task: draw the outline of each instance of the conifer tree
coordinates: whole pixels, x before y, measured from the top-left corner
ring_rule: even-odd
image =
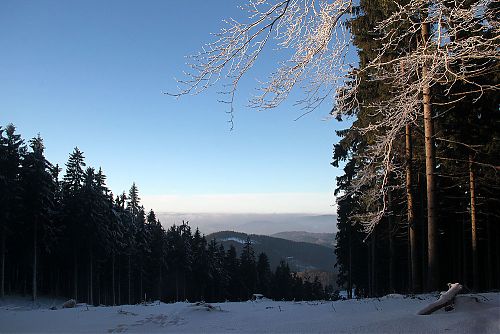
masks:
[[[21,180],[23,191],[22,195],[24,210],[24,221],[29,226],[32,233],[32,297],[34,301],[37,299],[37,287],[38,281],[37,277],[38,265],[39,241],[40,237],[39,235],[50,222],[51,218],[51,213],[54,197],[55,186],[50,171],[52,167],[50,163],[44,158],[44,147],[42,137],[38,136],[29,141],[31,150],[27,154],[23,160],[21,174]]]
[[[272,298],[277,299],[292,300],[292,290],[293,282],[290,269],[288,264],[283,260],[281,260],[278,266],[275,271],[273,278],[272,289]]]
[[[63,197],[62,203],[63,216],[63,220],[66,227],[66,241],[72,246],[73,260],[73,298],[78,301],[78,277],[79,273],[78,268],[78,254],[82,246],[79,237],[81,234],[81,217],[82,213],[79,204],[79,198],[84,179],[84,169],[85,165],[83,153],[76,146],[74,150],[70,155],[66,167],[66,171],[63,177],[62,189]]]
[[[66,164],[66,172],[63,178],[63,186],[64,190],[68,196],[74,195],[81,187],[83,183],[84,179],[84,171],[83,169],[86,165],[84,161],[83,151],[82,153],[76,146],[73,151],[70,155],[67,163]]]
[[[15,133],[16,129],[13,124],[8,124],[5,129],[0,128],[0,236],[1,240],[0,249],[0,257],[1,265],[0,272],[0,298],[4,297],[5,293],[5,272],[6,250],[6,243],[7,235],[10,234],[15,227],[15,219],[19,205],[18,197],[21,191],[19,181],[19,177],[22,157],[25,150],[24,143],[20,135]]]
[[[232,296],[232,300],[239,300],[241,293],[241,283],[239,269],[238,271],[239,265],[239,260],[237,256],[236,248],[231,244],[228,250],[227,250],[224,262],[224,266],[225,270],[228,274],[228,292],[229,296]]]
[[[211,249],[211,254],[208,253],[207,246],[207,242],[205,238],[197,228],[194,233],[191,244],[192,260],[192,266],[191,270],[193,279],[191,283],[194,294],[194,298],[197,300],[203,300],[206,296],[206,291],[209,280],[210,270],[209,255],[215,256],[215,249]]]
[[[258,279],[257,288],[257,292],[258,292],[266,296],[270,295],[271,282],[272,278],[272,274],[269,262],[268,256],[264,253],[260,253],[258,257],[257,264],[257,275]]]
[[[129,191],[129,194],[127,204],[127,209],[130,213],[135,221],[139,218],[140,206],[140,200],[137,186],[136,185],[134,181]]]
[[[150,259],[150,265],[149,273],[150,277],[156,278],[156,286],[158,287],[151,292],[156,294],[158,299],[162,301],[163,295],[163,286],[164,276],[166,272],[166,259],[168,255],[166,252],[167,248],[166,241],[166,233],[159,220],[158,221],[153,210],[150,210],[147,217],[147,227],[149,231],[151,245],[150,246],[151,252]],[[154,285],[154,278],[150,283]]]
[[[247,300],[255,291],[257,280],[257,271],[255,255],[250,237],[248,236],[244,244],[240,257],[240,265],[239,269],[242,281],[242,285],[243,289],[241,297]]]

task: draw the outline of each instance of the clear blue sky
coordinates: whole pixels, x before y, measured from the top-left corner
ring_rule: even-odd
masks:
[[[136,182],[146,205],[159,211],[266,212],[302,212],[333,213],[333,192],[337,170],[330,166],[333,145],[338,139],[335,135],[335,128],[347,126],[333,121],[324,121],[330,106],[326,105],[299,121],[293,121],[302,112],[290,101],[276,110],[261,112],[246,107],[248,99],[257,84],[255,79],[264,79],[272,65],[268,59],[261,59],[256,70],[244,81],[237,95],[234,131],[230,132],[227,122],[226,106],[217,102],[216,88],[197,96],[188,96],[178,99],[163,95],[161,91],[176,92],[175,77],[182,77],[187,55],[198,51],[204,43],[211,41],[210,33],[220,29],[222,19],[241,15],[235,1],[222,0],[212,1],[34,1],[1,0],[0,8],[0,125],[13,122],[26,140],[40,132],[45,141],[47,159],[62,166],[76,145],[84,152],[88,166],[101,167],[108,176],[108,186],[116,193],[129,189],[132,182]],[[211,204],[200,207],[202,201]]]

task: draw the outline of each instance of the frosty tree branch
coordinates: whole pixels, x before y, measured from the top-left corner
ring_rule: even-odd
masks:
[[[266,46],[274,47],[278,50],[291,50],[291,56],[280,64],[275,72],[271,73],[267,81],[260,84],[259,93],[251,99],[250,106],[260,109],[267,109],[276,107],[289,96],[292,89],[298,84],[303,83],[302,87],[304,96],[298,103],[307,109],[314,109],[328,97],[333,98],[332,92],[335,88],[338,81],[343,79],[349,67],[344,60],[351,42],[345,26],[345,18],[350,14],[352,6],[351,0],[337,0],[332,2],[324,0],[289,0],[277,1],[251,0],[242,8],[249,13],[248,22],[240,22],[234,19],[225,21],[226,27],[214,35],[215,41],[205,46],[202,51],[190,57],[190,72],[185,73],[186,79],[178,81],[181,87],[179,91],[169,95],[178,96],[198,93],[220,82],[225,89],[221,92],[225,97],[222,101],[230,104],[232,114],[235,94],[242,77],[250,71]]]

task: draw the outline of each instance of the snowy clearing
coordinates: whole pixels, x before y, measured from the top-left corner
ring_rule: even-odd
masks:
[[[410,298],[395,294],[376,299],[355,300],[331,302],[279,302],[267,300],[252,302],[233,302],[208,304],[178,303],[173,304],[157,303],[146,305],[132,305],[109,307],[88,307],[82,303],[71,309],[61,309],[62,300],[41,299],[35,307],[24,298],[9,298],[0,302],[0,332],[69,332],[106,333],[129,332],[206,333],[381,333],[500,333],[500,293],[486,293],[478,295],[457,295],[454,310],[448,312],[440,310],[428,316],[417,315],[418,311],[428,304],[436,300],[438,296],[428,295],[420,295],[416,298]],[[52,306],[57,306],[58,310],[50,310]]]

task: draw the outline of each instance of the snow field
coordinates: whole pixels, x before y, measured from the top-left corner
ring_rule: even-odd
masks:
[[[109,307],[93,307],[80,304],[75,308],[50,310],[51,305],[61,306],[63,301],[42,300],[36,305],[20,298],[0,301],[0,333],[48,332],[53,333],[116,333],[120,332],[163,333],[415,333],[500,333],[500,293],[487,293],[479,295],[461,295],[457,296],[454,310],[447,312],[442,309],[424,317],[415,313],[438,298],[432,295],[420,295],[415,298],[408,298],[401,295],[390,295],[377,299],[350,300],[333,302],[282,302],[266,300],[254,302],[234,302],[205,304],[179,303],[167,304],[158,302],[146,305],[129,305]]]

